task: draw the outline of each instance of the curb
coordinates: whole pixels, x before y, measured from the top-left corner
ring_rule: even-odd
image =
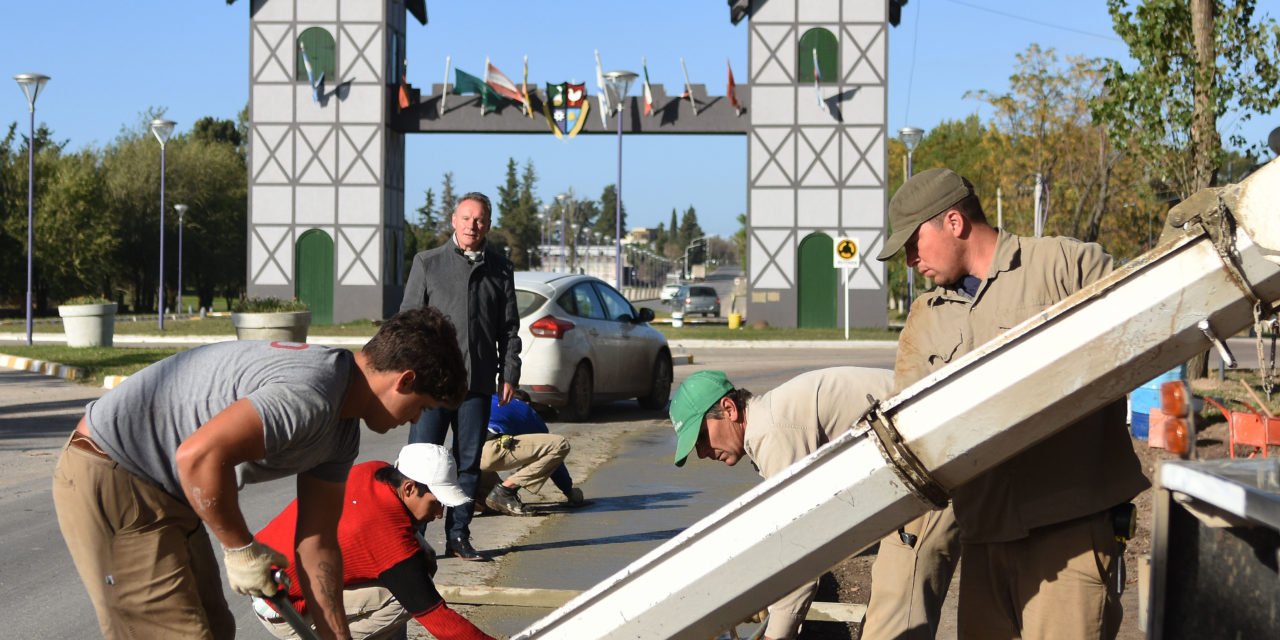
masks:
[[[77,380],[85,378],[87,374],[86,369],[31,358],[0,354],[0,368],[4,368],[37,373],[68,380]]]

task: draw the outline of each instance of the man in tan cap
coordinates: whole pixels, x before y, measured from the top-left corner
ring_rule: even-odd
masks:
[[[952,501],[965,561],[960,583],[959,638],[1115,638],[1122,616],[1117,578],[1122,558],[1116,523],[1132,512],[1128,500],[1148,486],[1125,429],[1123,400],[1099,410],[952,492]],[[893,232],[877,259],[884,261],[905,248],[907,263],[936,284],[913,303],[900,339],[895,366],[895,390],[901,390],[1112,271],[1112,259],[1099,245],[1062,237],[1022,238],[989,225],[971,183],[951,170],[938,168],[915,175],[894,195],[888,211]],[[916,549],[936,549],[947,528],[934,526],[916,540]],[[936,512],[924,518],[942,518],[946,512]]]

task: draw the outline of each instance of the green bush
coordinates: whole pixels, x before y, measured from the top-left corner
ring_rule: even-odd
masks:
[[[296,299],[284,300],[274,297],[254,297],[252,298],[239,298],[232,306],[231,311],[237,313],[295,312],[308,310],[307,304]]]
[[[64,305],[80,305],[103,304],[109,304],[114,301],[99,296],[87,295],[75,297],[63,302]]]

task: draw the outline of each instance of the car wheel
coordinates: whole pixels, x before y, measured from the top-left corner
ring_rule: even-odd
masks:
[[[669,353],[665,351],[659,353],[654,365],[649,394],[638,399],[641,407],[650,410],[661,409],[665,407],[669,399],[673,378],[672,364]]]
[[[568,396],[568,401],[565,407],[565,418],[570,421],[585,421],[590,417],[593,388],[593,375],[590,363],[582,362],[578,366],[571,381]]]

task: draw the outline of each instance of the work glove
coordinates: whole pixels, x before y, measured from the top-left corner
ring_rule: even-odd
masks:
[[[229,584],[234,591],[240,594],[267,597],[274,596],[278,588],[271,575],[274,568],[283,568],[289,565],[284,555],[255,540],[246,546],[237,548],[224,548],[224,558]]]

